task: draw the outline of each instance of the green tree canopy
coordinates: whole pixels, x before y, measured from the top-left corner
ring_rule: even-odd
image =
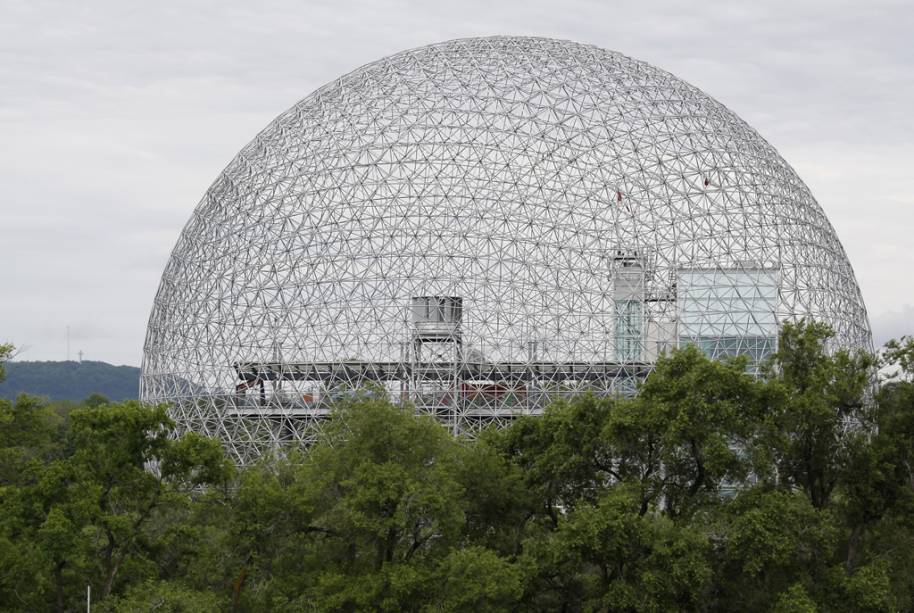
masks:
[[[437,422],[387,402],[385,394],[353,394],[340,401],[312,448],[283,450],[240,472],[230,465],[216,442],[194,434],[175,438],[166,409],[88,397],[82,404],[52,404],[26,395],[0,404],[0,609],[77,611],[90,584],[99,611],[235,611],[893,611],[914,609],[914,343],[908,338],[889,345],[880,365],[896,375],[875,386],[873,357],[833,349],[830,329],[810,322],[784,325],[778,349],[761,378],[749,375],[745,360],[714,362],[693,346],[663,356],[635,398],[582,396],[552,404],[543,415],[520,417],[507,429],[486,431],[474,440],[454,437]]]

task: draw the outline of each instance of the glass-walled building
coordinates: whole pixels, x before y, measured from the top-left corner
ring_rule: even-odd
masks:
[[[680,346],[689,343],[696,345],[713,359],[745,354],[755,366],[768,358],[776,349],[778,330],[777,312],[779,279],[777,270],[749,266],[741,268],[726,268],[704,269],[700,268],[680,269],[677,275],[678,339]]]

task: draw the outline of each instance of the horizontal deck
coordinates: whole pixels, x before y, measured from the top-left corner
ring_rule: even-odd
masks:
[[[653,366],[645,362],[518,362],[476,363],[434,363],[406,364],[399,362],[352,362],[314,362],[302,363],[280,362],[247,362],[234,365],[241,381],[316,381],[333,383],[366,381],[379,382],[402,381],[429,381],[452,380],[506,383],[532,381],[595,381],[620,378],[644,378]]]

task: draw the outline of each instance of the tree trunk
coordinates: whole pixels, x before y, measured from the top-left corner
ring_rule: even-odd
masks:
[[[246,566],[243,566],[238,576],[233,583],[232,588],[231,611],[236,612],[243,585],[248,574],[248,570]]]
[[[101,599],[106,598],[110,593],[112,589],[114,580],[121,560],[116,560],[110,567],[108,571],[105,583],[102,590]]]
[[[862,538],[864,529],[862,525],[858,525],[854,527],[849,538],[847,553],[845,564],[845,569],[847,574],[851,573],[856,565],[856,561],[859,544]]]
[[[54,568],[54,576],[56,587],[56,609],[58,613],[65,613],[65,604],[64,591],[62,583],[62,570],[64,563],[62,562],[58,562]]]

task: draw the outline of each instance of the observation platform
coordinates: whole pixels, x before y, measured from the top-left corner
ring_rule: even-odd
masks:
[[[557,381],[597,381],[622,377],[645,377],[654,365],[647,362],[626,362],[614,361],[592,362],[553,362],[549,361],[473,363],[469,362],[452,363],[442,362],[412,364],[399,362],[344,362],[311,362],[303,363],[281,362],[247,362],[234,364],[240,380],[249,383],[264,381],[314,381],[328,383],[415,381],[437,381],[457,379],[463,381],[484,381],[498,383],[510,383],[541,380]]]

